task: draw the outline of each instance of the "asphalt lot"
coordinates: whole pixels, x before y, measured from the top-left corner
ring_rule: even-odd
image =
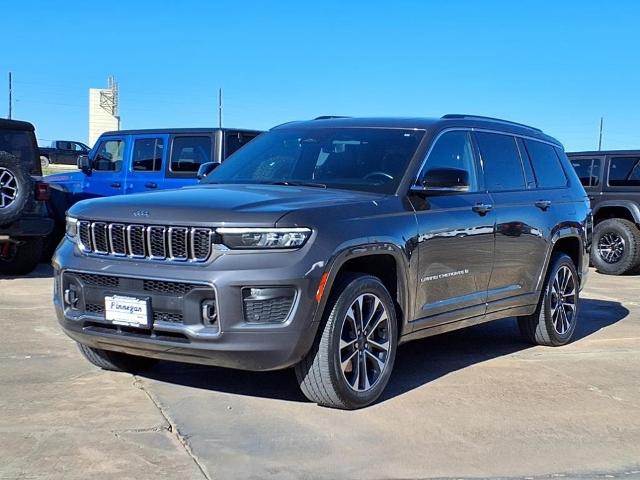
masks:
[[[399,349],[395,370],[383,399],[372,407],[354,412],[330,410],[308,403],[298,390],[293,372],[253,373],[164,362],[147,376],[103,372],[83,360],[72,341],[59,330],[50,302],[52,282],[49,267],[43,266],[28,278],[0,279],[0,479],[123,479],[360,478],[521,477],[640,478],[640,277],[605,277],[592,272],[582,302],[576,342],[561,348],[532,347],[520,340],[514,320],[509,319],[408,344]]]

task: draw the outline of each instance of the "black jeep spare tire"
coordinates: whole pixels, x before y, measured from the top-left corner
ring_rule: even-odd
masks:
[[[25,165],[20,163],[19,159],[5,151],[0,151],[0,225],[8,224],[16,220],[21,216],[33,193],[33,181]]]

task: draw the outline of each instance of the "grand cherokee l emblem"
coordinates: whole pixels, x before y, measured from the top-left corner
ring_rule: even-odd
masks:
[[[149,217],[150,214],[149,211],[145,210],[137,210],[133,212],[133,216],[136,217]]]

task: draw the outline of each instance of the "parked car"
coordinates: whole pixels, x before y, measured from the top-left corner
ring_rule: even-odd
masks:
[[[50,209],[57,225],[48,244],[55,246],[62,237],[64,231],[65,213],[70,206],[82,199],[135,193],[174,188],[196,184],[199,180],[196,174],[203,163],[219,163],[258,135],[260,131],[244,129],[217,129],[197,128],[193,129],[169,129],[125,130],[103,133],[87,156],[81,156],[78,162],[79,171],[50,175],[45,178],[51,187]]]
[[[39,147],[40,160],[42,168],[46,168],[51,164],[60,164],[76,166],[79,155],[87,155],[90,150],[88,146],[83,143],[74,141],[66,141],[56,140],[52,142],[50,147]]]
[[[590,198],[594,217],[593,247],[591,251],[591,261],[598,271],[606,274],[619,275],[640,270],[640,150],[627,150],[625,151],[596,151],[574,152],[568,154],[569,158]]]
[[[379,398],[391,375],[397,346],[403,342],[514,315],[524,336],[534,344],[557,346],[571,341],[578,319],[579,292],[586,280],[591,216],[588,199],[559,142],[537,129],[501,120],[465,115],[447,115],[438,119],[375,119],[331,118],[284,124],[265,133],[229,158],[199,185],[171,191],[84,201],[73,206],[68,213],[66,234],[53,259],[55,274],[54,304],[60,324],[90,362],[105,369],[133,371],[151,367],[159,358],[251,370],[274,370],[294,366],[302,392],[312,401],[330,407],[350,409],[366,406]]]
[[[46,203],[49,193],[47,184],[41,181],[41,168],[38,159],[38,151],[33,125],[27,122],[0,119],[0,274],[24,274],[33,270],[40,259],[43,246],[43,240],[51,231],[54,222],[49,218]]]

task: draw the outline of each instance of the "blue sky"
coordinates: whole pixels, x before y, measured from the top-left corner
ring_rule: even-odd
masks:
[[[88,139],[88,87],[105,87],[107,75],[113,74],[120,83],[122,128],[213,126],[217,124],[217,88],[225,89],[225,125],[264,129],[286,121],[330,114],[361,116],[437,116],[447,113],[470,113],[501,117],[534,125],[561,140],[568,150],[596,148],[600,115],[605,117],[603,148],[640,148],[640,2],[560,1],[370,1],[278,2],[274,1],[204,2],[185,0],[164,6],[164,2],[87,2],[83,1],[39,2],[26,0],[3,3],[3,39],[0,43],[0,116],[7,117],[7,72],[14,73],[14,117],[34,122],[39,139]]]

